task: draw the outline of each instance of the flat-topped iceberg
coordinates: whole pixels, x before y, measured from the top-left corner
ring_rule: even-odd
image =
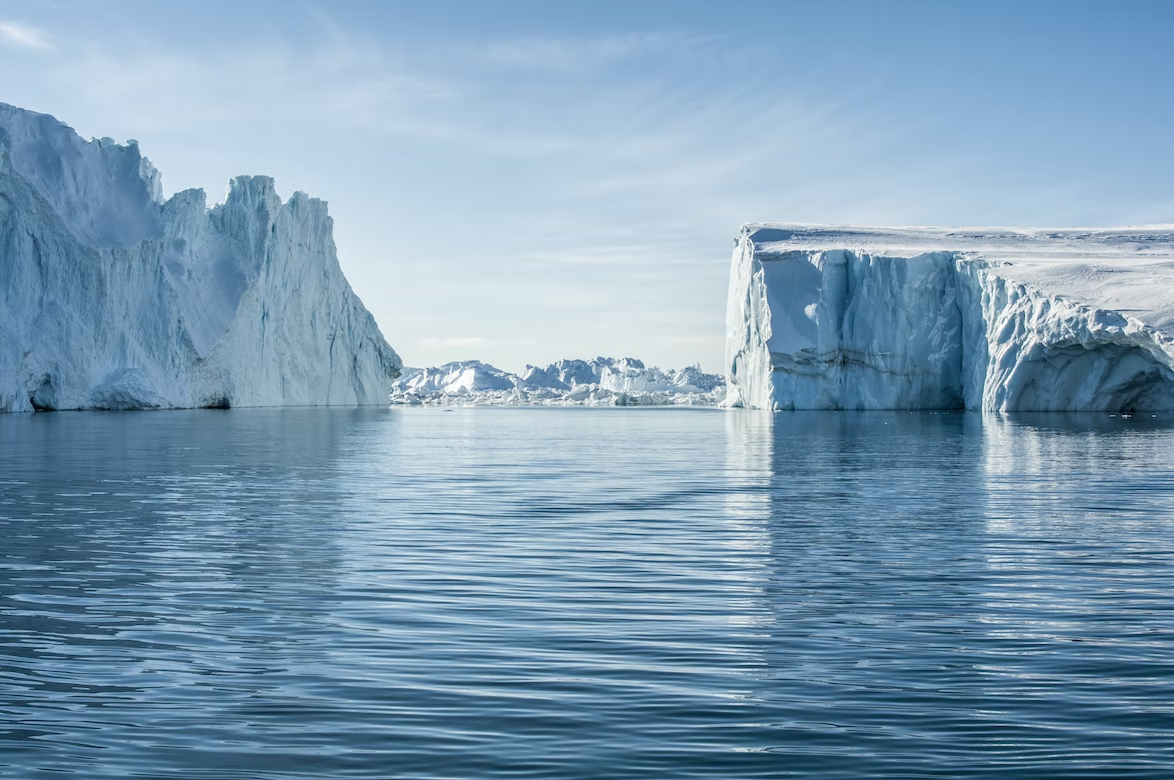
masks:
[[[128,409],[248,406],[382,404],[402,364],[340,271],[325,202],[297,193],[283,204],[268,176],[245,176],[232,179],[225,203],[208,208],[203,190],[186,190],[164,201],[158,173],[132,140],[123,146],[109,139],[85,141],[55,118],[0,103],[0,412],[45,409]]]
[[[728,405],[770,409],[960,409],[1005,411],[1117,411],[1174,409],[1174,226],[1106,230],[926,229],[841,228],[780,223],[745,225],[735,241],[727,313]]]
[[[672,405],[712,406],[722,401],[725,394],[725,379],[719,375],[705,373],[697,366],[666,370],[646,366],[637,359],[599,357],[591,360],[562,360],[543,368],[528,365],[521,374],[513,374],[476,360],[455,362],[428,369],[408,368],[392,387],[389,400],[394,404],[463,405],[583,405],[589,406]]]

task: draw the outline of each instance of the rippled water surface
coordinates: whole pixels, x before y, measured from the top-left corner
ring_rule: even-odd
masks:
[[[739,412],[619,409],[375,409],[0,415],[0,776],[113,778],[1030,777],[1174,777],[1174,416],[1007,418],[957,414]]]

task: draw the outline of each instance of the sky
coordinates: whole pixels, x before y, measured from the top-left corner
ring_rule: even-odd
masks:
[[[52,114],[87,137],[133,138],[162,173],[165,194],[199,186],[217,203],[234,174],[271,174],[283,198],[299,189],[329,202],[342,269],[407,366],[477,358],[511,371],[573,357],[632,356],[653,364],[724,370],[724,320],[732,239],[744,222],[781,221],[873,225],[1107,226],[1174,222],[1174,2],[784,2],[607,2],[418,2],[157,2],[0,0],[0,101]]]

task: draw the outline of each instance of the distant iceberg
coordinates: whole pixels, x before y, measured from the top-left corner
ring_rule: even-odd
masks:
[[[727,313],[728,405],[769,409],[961,409],[1003,411],[1091,411],[1174,410],[1174,226],[1108,230],[997,230],[839,228],[779,223],[746,225],[735,241]]]
[[[582,405],[589,406],[674,405],[710,406],[720,403],[725,395],[725,377],[706,373],[697,367],[664,370],[646,366],[637,359],[599,357],[591,360],[562,360],[543,368],[528,365],[521,374],[513,374],[478,361],[455,362],[428,369],[409,368],[393,385],[390,395],[391,404],[462,405]]]
[[[225,203],[208,208],[203,190],[187,190],[163,200],[159,174],[132,140],[123,146],[107,138],[85,141],[55,118],[0,103],[0,412],[46,409],[128,409],[249,406],[383,404],[402,363],[348,284],[339,266],[326,204],[299,192],[283,203],[268,176],[241,176],[231,181]]]

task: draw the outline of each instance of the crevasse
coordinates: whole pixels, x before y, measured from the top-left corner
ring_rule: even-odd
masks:
[[[1113,411],[1174,409],[1174,339],[1170,335],[1174,248],[1174,230],[1159,227],[1109,231],[1048,231],[832,228],[779,224],[745,226],[735,243],[727,313],[728,405],[770,409],[957,409],[1001,411]]]

